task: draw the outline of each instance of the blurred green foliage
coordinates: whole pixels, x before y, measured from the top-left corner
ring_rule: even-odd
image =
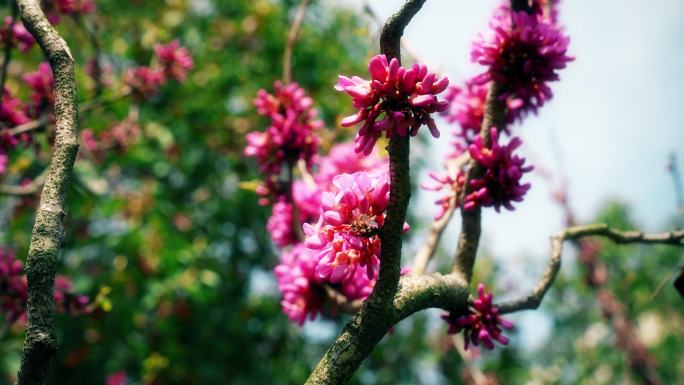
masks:
[[[97,299],[98,308],[92,315],[76,317],[58,315],[57,326],[60,348],[50,374],[50,384],[102,384],[107,374],[124,370],[135,384],[302,384],[346,318],[318,322],[302,331],[283,316],[271,271],[277,257],[264,228],[269,209],[258,206],[255,193],[240,186],[259,177],[254,163],[242,156],[245,132],[263,128],[265,121],[254,113],[251,100],[259,88],[268,88],[282,76],[282,56],[289,23],[298,1],[98,0],[95,19],[103,59],[115,75],[132,65],[149,63],[154,43],[178,39],[191,51],[195,65],[184,84],[169,83],[153,98],[140,104],[138,120],[143,136],[129,147],[100,156],[83,151],[76,165],[74,183],[69,195],[66,243],[58,271],[74,280],[77,290]],[[602,318],[578,267],[570,269],[561,277],[543,305],[543,313],[553,321],[552,335],[543,348],[530,351],[515,346],[489,353],[473,363],[505,384],[560,384],[617,383],[628,374],[623,353],[615,348],[610,328]],[[681,259],[681,250],[665,247],[619,247],[606,243],[600,257],[610,267],[610,288],[626,305],[630,317],[647,336],[645,342],[657,361],[663,382],[674,385],[684,374],[678,342],[684,332],[682,301],[669,286],[655,290]],[[363,73],[367,57],[375,53],[376,43],[369,37],[368,22],[353,11],[319,0],[310,7],[294,51],[293,76],[313,97],[326,126],[324,147],[351,132],[336,128],[339,117],[351,111],[347,99],[332,89],[338,74]],[[404,320],[381,344],[352,379],[353,384],[434,384],[461,383],[463,364],[435,311]],[[0,243],[11,246],[22,260],[26,256],[37,198],[0,197],[0,212],[11,214],[0,222]],[[93,81],[84,73],[84,65],[95,53],[76,20],[65,18],[58,27],[77,58],[80,101],[93,99]],[[101,133],[128,116],[135,103],[130,98],[84,113],[80,126]],[[23,330],[14,327],[0,334],[0,381],[11,383],[18,366]],[[37,176],[49,160],[49,140],[42,138],[31,148],[13,154],[12,166],[25,175]],[[16,80],[23,71],[34,71],[41,58],[38,48],[11,66],[9,85],[25,97]],[[599,218],[620,228],[632,228],[626,207],[609,206]],[[120,86],[116,76],[102,97],[115,96]],[[493,278],[491,263],[481,263],[479,275]],[[587,342],[595,329],[600,335]]]

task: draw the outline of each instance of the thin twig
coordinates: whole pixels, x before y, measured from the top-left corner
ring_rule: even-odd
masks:
[[[453,216],[457,203],[457,197],[453,196],[449,204],[448,208],[440,219],[433,222],[429,227],[427,237],[422,247],[416,254],[411,271],[412,275],[420,275],[424,274],[428,265],[436,250],[442,235],[445,229]],[[448,163],[449,173],[456,175],[463,166],[470,158],[467,152]]]
[[[363,304],[363,300],[359,299],[351,301],[343,294],[328,284],[324,284],[324,289],[326,293],[327,300],[338,308],[338,309],[347,314],[356,314],[361,308]]]
[[[283,58],[283,82],[288,85],[292,80],[291,62],[293,49],[299,33],[302,22],[305,16],[309,1],[310,0],[301,0],[300,4],[298,8],[288,33]]]
[[[46,169],[29,183],[24,185],[14,185],[0,184],[0,194],[4,195],[25,196],[34,194],[40,190],[44,184],[47,177],[48,169]]]
[[[501,314],[510,313],[522,310],[530,310],[538,308],[544,296],[553,283],[560,267],[563,242],[569,240],[578,240],[584,237],[593,236],[599,236],[609,239],[618,244],[630,244],[634,243],[653,244],[664,244],[684,246],[684,230],[678,230],[670,232],[650,234],[639,231],[622,231],[611,228],[604,224],[594,224],[590,225],[571,227],[559,233],[551,238],[551,258],[546,271],[541,279],[529,295],[524,298],[504,303],[499,306]]]
[[[668,167],[667,168],[671,176],[673,181],[676,200],[677,208],[679,212],[684,214],[684,187],[678,165],[676,153],[672,152],[669,157]]]
[[[51,359],[58,348],[54,328],[54,310],[53,291],[55,275],[59,253],[64,243],[63,221],[66,214],[66,198],[74,163],[78,149],[78,110],[74,69],[74,59],[67,44],[47,20],[37,0],[17,0],[23,23],[44,51],[50,63],[55,81],[55,99],[56,133],[54,151],[36,215],[27,259],[26,272],[28,283],[28,299],[26,337],[24,344],[18,376],[18,385],[41,385],[47,376]]]

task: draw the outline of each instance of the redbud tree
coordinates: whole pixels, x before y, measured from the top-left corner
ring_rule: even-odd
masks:
[[[611,322],[636,377],[647,384],[661,384],[648,353],[629,325],[629,317],[618,297],[607,289],[607,272],[599,257],[603,246],[596,237],[620,244],[632,243],[684,245],[684,231],[654,234],[619,230],[604,224],[577,225],[565,198],[557,201],[566,212],[568,228],[551,237],[551,257],[545,272],[528,295],[505,303],[494,300],[493,283],[474,279],[484,210],[513,211],[533,187],[528,180],[535,166],[525,159],[517,130],[524,130],[526,117],[538,114],[553,97],[553,85],[574,59],[570,37],[564,31],[556,1],[506,0],[493,9],[490,21],[473,43],[470,60],[481,68],[460,85],[414,58],[402,61],[401,37],[414,16],[430,3],[425,0],[408,0],[383,25],[379,39],[379,52],[367,59],[367,73],[341,73],[328,92],[343,94],[349,103],[339,112],[338,127],[328,129],[310,92],[293,77],[293,52],[310,1],[301,1],[283,43],[283,76],[277,80],[249,79],[262,87],[253,98],[254,113],[268,123],[246,133],[242,153],[261,174],[252,199],[271,210],[265,228],[279,257],[272,272],[279,290],[281,311],[296,325],[344,313],[352,317],[308,376],[307,384],[344,384],[382,340],[402,321],[428,308],[441,309],[446,333],[457,337],[459,351],[488,351],[511,343],[507,334],[516,327],[506,314],[537,309],[557,278],[565,241],[578,246],[581,263],[587,268],[587,280],[607,320]],[[90,0],[18,0],[0,26],[3,60],[0,81],[0,194],[16,197],[39,195],[25,266],[9,245],[0,244],[0,309],[9,328],[26,330],[17,380],[19,384],[43,384],[58,346],[54,323],[55,315],[101,317],[108,307],[107,288],[90,297],[77,291],[69,277],[57,273],[59,257],[64,248],[69,196],[79,181],[72,177],[76,160],[102,167],[143,140],[141,109],[155,100],[165,87],[186,82],[195,63],[189,49],[174,37],[154,42],[142,60],[122,64],[107,59],[98,43],[97,4]],[[421,187],[435,193],[434,221],[428,228],[425,243],[414,256],[401,255],[405,233],[414,232],[407,214],[411,206],[412,157],[409,149],[421,131],[429,132],[429,141],[450,141],[442,170],[428,172],[432,180]],[[461,217],[457,251],[446,271],[429,271],[429,265],[448,223]],[[79,28],[92,44],[93,57],[79,69],[75,65],[74,47],[54,28],[67,21]],[[113,112],[112,105],[124,101],[127,108],[105,127],[79,129],[83,114]],[[18,75],[9,66],[40,52],[46,60]],[[120,369],[107,375],[107,384],[130,384],[128,373]],[[33,152],[36,162],[31,168],[21,167],[18,154]],[[179,231],[190,227],[188,216],[177,214],[172,221]],[[187,303],[178,300],[173,307],[177,317],[188,316]],[[152,353],[144,365],[163,364],[163,360]],[[180,150],[167,147],[165,155],[172,159]],[[155,267],[143,260],[141,270],[154,272]],[[354,140],[346,141],[344,130],[354,130]],[[157,383],[150,374],[142,376],[144,383]],[[450,124],[439,128],[437,115]],[[246,19],[241,28],[251,28]],[[200,202],[202,193],[192,194]]]

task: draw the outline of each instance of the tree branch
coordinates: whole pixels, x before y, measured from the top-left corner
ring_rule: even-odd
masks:
[[[0,184],[0,194],[6,195],[25,196],[34,194],[39,191],[44,184],[47,176],[48,169],[46,169],[38,176],[29,183],[24,185],[12,185]]]
[[[301,0],[300,4],[298,8],[288,33],[283,58],[283,84],[289,84],[292,80],[292,75],[291,66],[292,52],[300,30],[301,24],[305,16],[309,1],[310,0]]]
[[[530,294],[524,298],[499,305],[500,314],[510,313],[522,310],[532,310],[538,308],[544,296],[553,283],[560,267],[563,242],[567,240],[577,240],[589,236],[600,236],[609,239],[618,244],[642,243],[647,244],[664,244],[684,246],[684,230],[678,230],[666,233],[649,234],[638,231],[622,231],[611,228],[604,224],[594,224],[590,225],[570,227],[551,238],[551,259],[544,275]]]
[[[457,197],[453,197],[449,205],[442,218],[433,222],[428,229],[428,235],[423,245],[414,258],[411,274],[416,275],[421,275],[425,273],[428,264],[435,252],[444,231],[451,219],[455,210],[457,204]],[[457,175],[459,171],[470,159],[469,154],[465,152],[457,158],[449,161],[447,165],[449,174]]]
[[[66,43],[47,20],[37,0],[16,0],[25,26],[40,45],[49,60],[55,80],[55,95],[56,133],[55,146],[45,185],[41,194],[41,199],[36,215],[27,261],[26,269],[29,296],[28,300],[26,337],[18,377],[18,385],[42,384],[47,376],[50,362],[57,348],[57,343],[54,330],[54,315],[53,288],[58,256],[64,242],[63,219],[66,213],[66,196],[71,174],[78,149],[78,139],[77,135],[78,115],[74,69],[74,59]]]
[[[361,309],[346,326],[333,344],[324,355],[305,384],[344,384],[394,323],[395,319],[395,310],[393,306],[393,299],[399,285],[402,235],[410,193],[409,156],[409,137],[391,137],[388,149],[390,160],[390,199],[384,224],[380,232],[381,243],[380,270],[378,280],[372,292]],[[381,34],[380,43],[381,52],[389,59],[394,58],[400,59],[400,40],[405,27],[420,9],[426,0],[407,0],[399,11],[388,19]]]

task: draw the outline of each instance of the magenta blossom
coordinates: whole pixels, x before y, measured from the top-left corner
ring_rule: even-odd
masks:
[[[2,94],[2,105],[0,109],[0,124],[10,127],[14,127],[26,123],[30,120],[24,111],[24,107],[20,100],[12,95],[8,88],[4,87]]]
[[[449,324],[448,334],[454,334],[463,331],[466,351],[470,345],[478,346],[481,342],[485,348],[491,350],[494,348],[494,341],[498,341],[501,345],[507,345],[509,341],[502,333],[502,328],[509,330],[515,327],[513,323],[501,317],[497,307],[492,304],[492,293],[485,293],[485,285],[481,282],[477,287],[478,297],[470,303],[467,315],[452,313],[441,317]]]
[[[126,385],[129,383],[127,373],[124,371],[118,371],[107,375],[105,383],[107,385]]]
[[[193,67],[193,61],[186,47],[181,47],[179,41],[174,40],[165,45],[159,44],[155,44],[154,49],[155,53],[163,68],[166,77],[175,79],[179,82],[184,82],[187,71]]]
[[[270,125],[265,132],[250,132],[246,137],[247,145],[244,151],[244,155],[256,157],[259,164],[260,171],[269,177],[279,174],[284,163],[292,165],[301,158],[309,165],[317,152],[320,140],[316,133],[319,128],[323,126],[323,122],[317,119],[317,112],[313,105],[313,100],[305,94],[304,90],[295,83],[284,86],[280,81],[276,81],[274,85],[275,93],[271,95],[261,88],[253,102],[259,114],[271,119]]]
[[[70,315],[75,315],[86,314],[88,311],[89,298],[84,295],[78,294],[73,291],[73,285],[70,279],[60,275],[55,276],[54,292],[53,295],[55,303],[55,307],[58,312],[64,313]]]
[[[433,179],[432,183],[428,182],[421,185],[422,188],[429,191],[439,191],[445,188],[446,192],[442,197],[435,201],[440,209],[433,219],[440,220],[451,206],[457,202],[462,192],[465,181],[465,174],[460,170],[455,178],[448,175],[439,175],[433,172],[429,172],[429,176]]]
[[[150,68],[151,67],[141,66],[128,69],[123,76],[124,83],[130,87],[133,94],[140,99],[144,99],[153,96],[162,85],[165,84],[166,80],[163,70]]]
[[[12,324],[23,317],[25,311],[28,298],[28,290],[26,277],[23,273],[23,265],[20,260],[16,260],[11,250],[0,247],[0,310],[3,314],[7,323]]]
[[[24,74],[23,79],[32,90],[31,98],[33,103],[33,115],[36,117],[44,110],[48,108],[51,109],[55,102],[54,84],[54,80],[51,68],[49,64],[44,62],[40,63],[38,71]]]
[[[313,320],[323,310],[324,294],[320,279],[315,272],[317,261],[317,253],[300,243],[281,255],[280,263],[274,268],[279,289],[282,295],[281,305],[284,313],[293,321],[301,325],[308,319]]]
[[[569,39],[556,24],[543,21],[542,16],[537,13],[515,12],[511,13],[507,6],[503,6],[498,9],[490,23],[491,32],[486,36],[482,36],[474,43],[471,55],[473,61],[488,67],[487,71],[472,80],[477,84],[485,84],[492,80],[502,83],[503,91],[500,97],[509,101],[513,106],[518,107],[517,115],[534,112],[553,96],[548,82],[559,80],[557,72],[575,58],[567,55]]]
[[[304,224],[304,230],[307,237],[306,242],[307,247],[319,251],[319,259],[316,270],[320,277],[334,283],[351,281],[358,266],[365,267],[369,278],[374,278],[375,266],[379,263],[380,247],[380,237],[376,234],[384,222],[386,208],[389,201],[389,182],[387,174],[374,174],[359,172],[352,174],[341,174],[333,179],[334,192],[324,192],[322,198],[322,213],[316,225]]]
[[[53,5],[58,12],[65,14],[74,14],[91,13],[95,11],[95,5],[93,0],[52,0]]]
[[[0,150],[0,174],[3,174],[7,169],[7,165],[8,167],[9,160],[7,155],[1,147]]]
[[[524,174],[532,170],[533,166],[524,166],[525,159],[512,153],[523,143],[519,138],[514,138],[506,145],[498,145],[498,132],[496,128],[491,128],[491,145],[487,147],[483,146],[480,136],[468,148],[471,158],[477,162],[484,170],[484,174],[471,180],[470,185],[471,193],[466,196],[463,206],[465,210],[480,206],[494,206],[498,213],[501,205],[509,210],[515,210],[511,202],[521,202],[524,196],[530,187],[529,183],[521,184],[520,180]]]
[[[388,139],[396,134],[402,137],[409,135],[415,136],[422,125],[427,125],[432,135],[438,138],[440,133],[430,113],[445,111],[448,102],[438,100],[436,95],[445,90],[448,85],[448,78],[444,77],[438,79],[434,73],[428,72],[426,65],[416,64],[409,69],[400,66],[399,62],[395,57],[388,62],[385,55],[377,55],[371,59],[369,64],[370,82],[357,76],[350,78],[340,75],[335,90],[347,92],[353,98],[353,106],[358,109],[359,113],[343,118],[340,124],[345,127],[352,126],[360,122],[364,122],[355,139],[355,151],[369,155],[383,131]]]
[[[279,199],[273,206],[271,215],[267,221],[266,228],[274,244],[281,248],[295,243],[299,240],[295,229],[293,208],[291,204],[286,201],[283,196]]]
[[[21,52],[25,53],[29,51],[36,42],[30,33],[19,20],[16,20],[12,26],[13,19],[8,15],[4,20],[4,27],[0,28],[0,42],[4,44],[9,44],[13,47],[18,47]],[[10,31],[10,25],[12,27]]]
[[[389,159],[380,157],[376,151],[364,157],[358,156],[355,152],[353,143],[343,143],[332,146],[327,156],[320,158],[318,173],[315,177],[317,183],[326,185],[326,190],[331,184],[335,176],[345,173],[352,174],[359,171],[378,172],[387,172],[389,165]]]

